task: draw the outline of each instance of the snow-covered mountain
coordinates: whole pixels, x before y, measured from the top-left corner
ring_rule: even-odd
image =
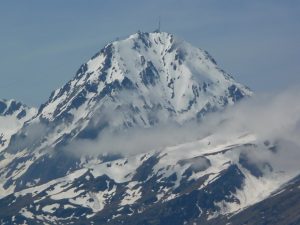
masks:
[[[56,143],[77,136],[84,138],[92,138],[97,136],[104,127],[116,128],[141,127],[148,127],[171,120],[179,123],[196,118],[200,118],[207,112],[219,109],[227,105],[232,104],[245,96],[249,96],[252,92],[246,87],[234,81],[232,77],[219,68],[213,58],[206,52],[189,44],[167,33],[143,33],[139,32],[123,40],[113,42],[107,45],[87,62],[80,67],[74,78],[61,88],[53,92],[48,101],[42,105],[36,118],[33,122],[41,121],[45,124],[55,125],[55,131],[51,130],[47,135],[48,139]]]
[[[74,153],[77,143],[96,141],[107,131],[113,134],[142,129],[149,129],[170,123],[178,125],[191,124],[202,126],[208,113],[219,111],[253,94],[247,87],[237,82],[228,74],[218,67],[215,60],[206,52],[170,34],[162,32],[145,33],[139,32],[125,39],[112,42],[107,45],[79,68],[74,78],[65,85],[52,93],[48,101],[41,106],[35,116],[23,125],[21,129],[13,135],[9,144],[0,154],[0,218],[1,224],[25,223],[30,224],[186,224],[198,223],[205,224],[235,213],[266,198],[275,190],[296,175],[276,170],[271,164],[263,161],[258,165],[252,162],[248,152],[274,151],[276,144],[260,141],[254,134],[244,133],[235,133],[226,139],[212,133],[179,143],[175,141],[167,146],[160,146],[147,152],[135,152],[129,155],[124,152],[104,152],[99,148],[99,154],[88,155],[90,145],[80,145],[80,155]]]
[[[104,129],[113,131],[127,129],[133,127],[149,127],[159,124],[175,122],[180,124],[190,120],[200,120],[208,112],[215,111],[233,103],[253,93],[246,87],[236,82],[233,78],[218,67],[215,61],[208,53],[177,38],[170,34],[161,32],[147,33],[138,32],[123,40],[113,42],[107,45],[95,55],[86,63],[81,66],[74,78],[61,88],[53,92],[47,102],[40,107],[36,116],[23,127],[13,138],[6,150],[7,158],[16,160],[16,154],[22,152],[27,149],[22,156],[19,160],[23,162],[22,173],[28,172],[25,168],[31,164],[38,164],[50,153],[69,143],[72,139],[96,139]],[[61,176],[68,171],[75,168],[74,160],[70,160],[71,165],[65,164],[64,156],[58,157],[64,151],[55,151],[58,158],[50,159],[57,162],[61,160],[64,166],[61,171],[53,177]],[[17,190],[26,187],[23,176],[18,173],[18,181],[8,183],[13,186],[17,186]],[[36,158],[29,163],[28,158]],[[10,166],[11,170],[15,171],[15,166]],[[43,179],[34,178],[41,183]],[[33,182],[33,176],[27,176]]]
[[[39,117],[50,121],[57,120],[66,114],[72,115],[73,119],[72,123],[77,123],[80,119],[91,118],[91,113],[101,109],[101,105],[108,105],[108,101],[114,106],[131,106],[135,109],[122,109],[130,112],[134,118],[121,117],[116,125],[133,124],[148,126],[154,123],[148,114],[147,109],[159,108],[156,111],[161,111],[163,115],[175,117],[178,122],[191,118],[200,113],[222,107],[235,102],[243,97],[251,94],[250,90],[235,81],[217,66],[215,60],[206,52],[192,46],[188,43],[180,40],[167,33],[137,33],[121,41],[116,41],[107,45],[87,62],[81,66],[74,78],[63,87],[53,92],[48,102],[39,109]],[[166,118],[162,115],[161,120]]]
[[[0,150],[5,149],[10,141],[11,136],[19,131],[22,127],[24,123],[35,116],[37,112],[37,109],[28,107],[25,105],[21,103],[14,100],[0,100]]]
[[[280,187],[293,178],[294,174],[290,174],[277,170],[264,161],[259,165],[255,164],[247,154],[248,151],[256,153],[263,151],[271,152],[276,147],[265,143],[259,143],[253,135],[238,136],[225,140],[220,140],[215,134],[202,139],[162,149],[119,159],[109,159],[105,161],[96,158],[90,159],[82,158],[77,169],[58,178],[52,179],[40,185],[36,185],[23,178],[28,187],[0,199],[0,218],[2,224],[24,223],[31,224],[37,223],[76,224],[205,224],[225,224],[233,215],[237,215],[244,209],[268,197]],[[61,162],[54,165],[49,158],[48,162],[39,167],[34,166],[30,173],[35,179],[43,179],[43,177],[37,178],[36,175],[43,174],[55,173],[55,167],[62,167]],[[4,207],[9,204],[9,209]],[[38,169],[45,171],[40,173]],[[66,164],[70,163],[64,159]]]

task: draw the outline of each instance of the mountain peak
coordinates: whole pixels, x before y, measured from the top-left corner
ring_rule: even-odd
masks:
[[[132,37],[130,36],[145,37],[149,37],[147,38],[154,37],[159,37],[163,38],[168,37],[174,37],[174,35],[170,33],[162,31],[156,30],[152,32],[139,31],[136,33],[129,36]]]
[[[36,108],[31,108],[23,104],[12,99],[8,100],[4,99],[0,99],[0,151],[1,151],[7,147],[9,143],[11,136],[17,132],[18,130],[22,128],[23,124],[34,116],[37,112]]]
[[[177,38],[173,35],[165,32],[137,32],[122,40],[115,41],[108,44],[88,61],[81,66],[77,72],[75,77],[64,86],[52,93],[48,102],[40,108],[40,117],[54,120],[68,113],[74,116],[78,111],[85,112],[85,116],[90,115],[89,111],[98,109],[106,101],[120,101],[114,106],[123,105],[120,93],[125,90],[133,93],[136,98],[145,99],[138,103],[131,99],[126,100],[126,104],[132,104],[142,112],[146,108],[151,108],[157,104],[178,121],[189,119],[234,102],[245,96],[251,95],[251,91],[244,86],[234,81],[232,77],[219,68],[213,58],[205,51],[195,47],[188,43]],[[147,125],[151,124],[147,115],[138,115],[140,125]],[[130,124],[134,122],[131,117]]]
[[[206,52],[166,32],[137,32],[124,39],[109,43],[79,68],[74,78],[62,87],[54,91],[47,102],[41,106],[38,113],[33,122],[41,122],[56,127],[54,131],[49,128],[49,134],[55,143],[65,141],[62,135],[69,138],[82,137],[86,138],[95,137],[105,128],[116,129],[135,127],[149,127],[161,123],[169,122],[182,123],[190,120],[201,119],[206,113],[220,109],[252,94],[248,88],[237,82],[228,74],[218,67],[214,59]]]
[[[46,103],[41,106],[37,115],[23,126],[17,133],[13,133],[8,146],[0,153],[2,187],[0,195],[6,196],[1,202],[11,207],[5,210],[12,213],[0,217],[4,223],[23,223],[16,215],[24,216],[38,215],[41,221],[49,219],[40,215],[49,215],[61,222],[83,218],[88,225],[92,220],[105,224],[122,224],[123,216],[119,219],[114,213],[133,216],[150,215],[166,216],[165,212],[148,211],[144,210],[161,208],[161,204],[166,210],[175,209],[170,216],[177,214],[178,209],[191,209],[184,204],[192,202],[194,213],[184,212],[188,217],[178,220],[180,224],[200,218],[209,220],[219,213],[223,213],[224,205],[230,209],[240,209],[250,204],[245,195],[239,195],[241,189],[252,196],[252,183],[248,181],[253,166],[246,156],[240,157],[238,153],[246,147],[261,148],[255,144],[253,136],[236,134],[238,138],[224,141],[217,135],[212,134],[201,139],[179,144],[173,140],[182,133],[174,129],[177,134],[173,136],[167,146],[148,147],[144,140],[155,142],[166,137],[157,137],[169,131],[161,129],[165,124],[172,125],[204,119],[207,113],[221,109],[253,94],[248,88],[237,82],[228,74],[218,67],[217,63],[207,52],[196,47],[165,32],[139,32],[124,39],[109,43],[79,68],[74,77],[62,87],[53,92]],[[124,143],[130,143],[135,139],[143,145],[147,146],[146,153],[140,148],[136,153],[130,145],[126,147]],[[153,137],[147,132],[140,136],[134,133],[147,130],[154,133],[160,129]],[[114,142],[121,148],[116,152],[112,146],[102,146]],[[129,134],[133,131],[133,135],[124,135],[124,141],[119,142],[119,134]],[[189,135],[193,132],[199,135],[197,131],[189,129],[185,134]],[[259,176],[264,172],[255,167],[254,170]],[[262,184],[265,180],[256,179],[252,181]],[[125,155],[128,150],[134,152],[129,157]],[[266,193],[273,191],[266,187]],[[111,138],[105,140],[107,133]],[[106,218],[102,222],[98,218]],[[237,201],[242,203],[236,206]]]
[[[24,104],[13,99],[0,99],[0,116],[10,116],[17,113],[18,115],[17,114],[18,119],[22,119],[26,114],[25,111],[30,110],[33,114],[35,111],[35,109],[29,107]]]

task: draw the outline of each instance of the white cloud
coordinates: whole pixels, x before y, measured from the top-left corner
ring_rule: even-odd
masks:
[[[202,138],[213,133],[215,142],[222,142],[236,138],[241,135],[251,133],[257,136],[257,143],[261,143],[261,147],[254,151],[251,156],[254,161],[260,161],[271,160],[274,165],[278,167],[293,168],[299,168],[298,163],[300,159],[300,106],[299,102],[300,96],[300,88],[296,87],[275,95],[263,95],[255,96],[223,111],[208,115],[200,124],[193,121],[183,125],[179,125],[171,122],[150,128],[132,128],[127,130],[115,131],[108,129],[104,130],[95,140],[75,140],[66,147],[67,150],[76,154],[102,154],[104,153],[128,155],[145,152],[152,150],[159,150],[167,146],[172,146]],[[267,139],[271,145],[275,143],[280,151],[275,154],[269,151],[265,151],[267,148],[263,144]]]

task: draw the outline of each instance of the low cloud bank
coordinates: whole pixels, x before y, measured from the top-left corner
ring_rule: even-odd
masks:
[[[299,168],[298,163],[300,159],[300,87],[295,87],[278,94],[268,95],[257,95],[249,99],[247,99],[221,112],[213,113],[206,116],[204,120],[200,123],[194,121],[179,125],[171,122],[150,128],[133,128],[121,132],[117,132],[107,129],[102,132],[95,140],[75,140],[65,147],[66,150],[77,155],[87,154],[85,155],[116,154],[129,155],[146,152],[152,150],[160,150],[167,146],[172,146],[202,138],[213,134],[215,141],[220,142],[233,139],[245,134],[254,134],[260,143],[264,143],[267,139],[271,145],[275,144],[283,151],[277,152],[278,157],[273,159],[278,165],[285,164],[281,166],[290,166],[293,168]],[[258,152],[253,154],[253,159],[260,160],[271,158],[273,153],[267,152]]]

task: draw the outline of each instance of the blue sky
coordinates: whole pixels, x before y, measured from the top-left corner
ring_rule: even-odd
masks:
[[[34,0],[20,1],[13,0],[0,2],[0,25],[1,29],[0,42],[0,98],[12,98],[37,106],[47,100],[51,91],[61,86],[74,76],[75,72],[82,63],[86,61],[108,42],[119,37],[124,37],[139,30],[146,31],[151,31],[156,28],[159,15],[162,20],[162,30],[174,34],[211,53],[221,67],[232,75],[239,81],[247,85],[257,92],[275,92],[296,84],[300,84],[300,1],[294,0],[277,1],[265,0],[250,1],[232,0],[150,0],[96,0],[56,0],[46,1]]]

